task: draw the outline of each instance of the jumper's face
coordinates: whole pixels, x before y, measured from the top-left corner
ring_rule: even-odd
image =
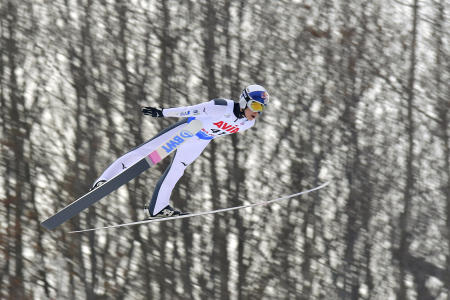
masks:
[[[257,118],[259,114],[258,112],[254,112],[247,107],[246,109],[245,107],[244,113],[246,118],[251,121]]]

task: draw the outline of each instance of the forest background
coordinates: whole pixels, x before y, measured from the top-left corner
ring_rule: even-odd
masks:
[[[413,299],[450,299],[450,91],[449,2],[444,0],[323,0],[311,1],[201,0],[171,1],[77,0],[1,0],[0,5],[0,299]],[[92,183],[110,162],[177,121],[173,119],[155,119],[141,115],[140,106],[171,107],[192,105],[220,97],[237,100],[244,86],[254,83],[266,86],[272,102],[250,131],[213,141],[199,159],[189,167],[173,193],[172,205],[183,210],[196,212],[267,200],[305,190],[329,180],[331,184],[323,190],[274,205],[184,220],[81,234],[68,234],[68,231],[143,219],[143,207],[170,159],[145,173],[54,231],[43,230],[40,222],[89,190]]]

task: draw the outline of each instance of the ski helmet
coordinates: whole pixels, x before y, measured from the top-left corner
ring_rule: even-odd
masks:
[[[244,108],[249,107],[253,112],[257,112],[261,113],[266,105],[268,104],[269,100],[269,95],[264,87],[257,85],[248,85],[242,92],[240,96],[239,103],[241,109],[246,109]]]

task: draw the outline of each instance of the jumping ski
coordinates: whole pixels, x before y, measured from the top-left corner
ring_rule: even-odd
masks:
[[[103,227],[94,228],[68,232],[71,233],[79,233],[92,231],[105,229],[109,229],[130,226],[152,223],[161,222],[170,220],[187,218],[206,215],[219,213],[236,210],[240,209],[266,205],[270,204],[302,195],[321,189],[329,184],[329,182],[326,182],[316,187],[305,191],[270,200],[257,202],[255,203],[244,205],[203,212],[180,215],[172,217],[160,218],[151,219],[115,225]]]
[[[102,185],[94,189],[67,206],[41,223],[42,226],[50,230],[51,230],[73,217],[83,210],[92,205],[118,188],[133,179],[146,170],[155,165],[170,154],[174,152],[177,148],[187,140],[193,137],[196,133],[202,129],[202,122],[199,120],[192,120],[182,129],[178,131],[175,135],[158,147],[152,152],[133,165],[127,168],[122,172]]]

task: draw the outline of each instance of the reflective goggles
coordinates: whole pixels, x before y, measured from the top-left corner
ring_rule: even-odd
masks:
[[[248,101],[247,105],[250,109],[251,111],[256,112],[262,112],[264,109],[264,104],[255,100],[252,100]]]

